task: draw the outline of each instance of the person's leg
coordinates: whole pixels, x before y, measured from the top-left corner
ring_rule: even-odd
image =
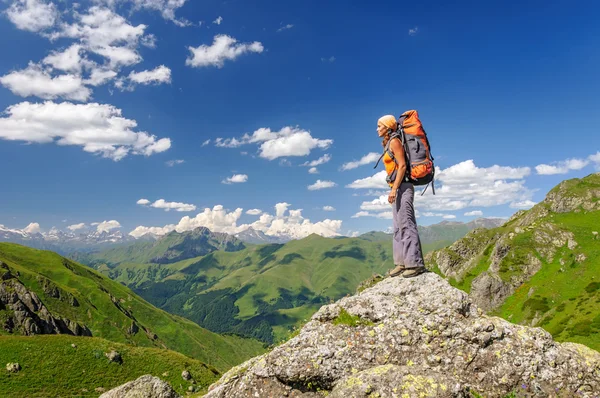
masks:
[[[392,204],[393,226],[393,237],[392,241],[393,257],[395,268],[392,269],[389,274],[391,276],[396,276],[401,274],[405,267],[404,262],[400,229],[401,222],[399,213],[400,207],[399,190],[397,195],[396,202]]]
[[[403,253],[402,255],[407,269],[415,269],[405,272],[406,276],[414,274],[412,271],[422,271],[424,267],[424,263],[421,245],[417,227],[414,206],[414,186],[409,183],[402,183],[400,189],[399,198],[400,206],[399,210],[400,232]]]

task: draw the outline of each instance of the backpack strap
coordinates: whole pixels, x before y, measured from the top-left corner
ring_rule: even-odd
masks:
[[[396,160],[393,154],[390,149],[392,139],[395,138],[399,138],[400,134],[396,132],[392,133],[389,140],[384,149],[383,153],[379,158],[374,168],[377,168],[378,165],[387,152],[388,156],[389,155],[392,160],[396,161]]]

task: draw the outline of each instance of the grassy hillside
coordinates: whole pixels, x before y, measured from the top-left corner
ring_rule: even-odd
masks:
[[[231,332],[254,337],[266,342],[272,343],[285,337],[294,326],[309,318],[322,304],[354,292],[359,283],[374,273],[384,273],[392,267],[391,254],[391,242],[371,242],[356,238],[331,239],[312,235],[304,239],[292,241],[284,245],[278,244],[254,246],[238,252],[214,252],[205,256],[165,265],[124,263],[112,269],[102,269],[112,278],[129,286],[152,303],[170,312],[184,316],[211,330],[222,333]]]
[[[179,394],[184,395],[192,384],[181,377],[182,370],[188,370],[197,384],[193,385],[200,391],[206,391],[209,385],[221,376],[216,369],[208,367],[201,362],[169,350],[155,348],[137,347],[116,343],[99,338],[47,335],[31,337],[19,336],[0,336],[0,365],[15,361],[21,365],[22,369],[19,373],[0,372],[0,396],[6,398],[41,397],[97,397],[102,393],[95,390],[101,388],[108,390],[146,374],[156,376],[169,383]],[[113,350],[121,354],[122,364],[109,361],[104,354]]]
[[[261,352],[263,348],[259,342],[246,340],[235,336],[221,336],[211,332],[186,319],[168,313],[155,307],[135,294],[130,289],[90,268],[76,263],[51,252],[37,250],[14,244],[0,243],[0,261],[4,262],[17,282],[36,294],[51,314],[58,318],[66,319],[88,327],[93,337],[101,337],[114,342],[125,343],[136,346],[168,348],[190,356],[215,367],[220,370],[225,370]],[[11,314],[7,308],[0,308],[0,320],[5,319]],[[0,328],[0,334],[7,334],[5,328]]]
[[[600,174],[594,174],[585,178],[565,181],[550,192],[545,200],[528,211],[518,213],[503,227],[490,230],[477,230],[448,248],[428,255],[428,263],[433,269],[449,278],[454,285],[466,291],[493,314],[501,316],[513,322],[543,327],[559,341],[571,341],[585,344],[594,349],[600,350],[600,229]]]

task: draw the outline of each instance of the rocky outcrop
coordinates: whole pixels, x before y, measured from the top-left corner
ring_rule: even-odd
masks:
[[[181,398],[171,387],[169,384],[156,377],[149,375],[144,375],[133,381],[113,389],[99,396],[102,398]]]
[[[573,189],[581,180],[575,179],[564,181],[549,192],[544,201],[549,207],[552,212],[559,213],[586,211],[591,211],[600,210],[600,189],[596,186],[591,185],[581,190],[581,186],[575,193]],[[585,178],[591,181],[600,177],[600,173],[596,173]]]
[[[68,334],[80,336],[92,336],[91,332],[85,325],[81,325],[74,321],[56,316],[51,313],[40,299],[36,293],[26,288],[9,268],[6,264],[0,262],[0,309],[8,310],[8,314],[3,320],[0,326],[4,331],[26,335],[47,334]],[[52,289],[51,294],[56,290]]]
[[[320,397],[326,394],[331,397],[466,397],[481,394],[486,397],[503,397],[515,393],[519,396],[570,396],[593,397],[600,389],[600,354],[582,345],[556,342],[543,329],[514,325],[500,318],[487,316],[474,304],[466,293],[450,286],[444,279],[433,273],[427,273],[411,279],[388,278],[356,295],[322,307],[301,330],[300,334],[267,354],[250,360],[228,372],[209,389],[208,398],[277,397]]]

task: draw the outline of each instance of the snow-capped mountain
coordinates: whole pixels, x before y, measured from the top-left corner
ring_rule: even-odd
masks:
[[[102,231],[93,230],[78,233],[69,231],[63,231],[56,228],[52,228],[47,232],[38,232],[33,229],[28,227],[24,229],[11,229],[0,224],[0,241],[17,243],[36,248],[52,250],[62,254],[75,250],[93,250],[113,245],[135,241],[136,239],[129,235],[125,235],[120,230]],[[144,236],[144,239],[152,239],[152,236]]]
[[[285,243],[293,239],[291,237],[266,235],[265,233],[256,230],[251,227],[243,231],[234,235],[238,239],[246,243],[255,244],[280,243]]]

